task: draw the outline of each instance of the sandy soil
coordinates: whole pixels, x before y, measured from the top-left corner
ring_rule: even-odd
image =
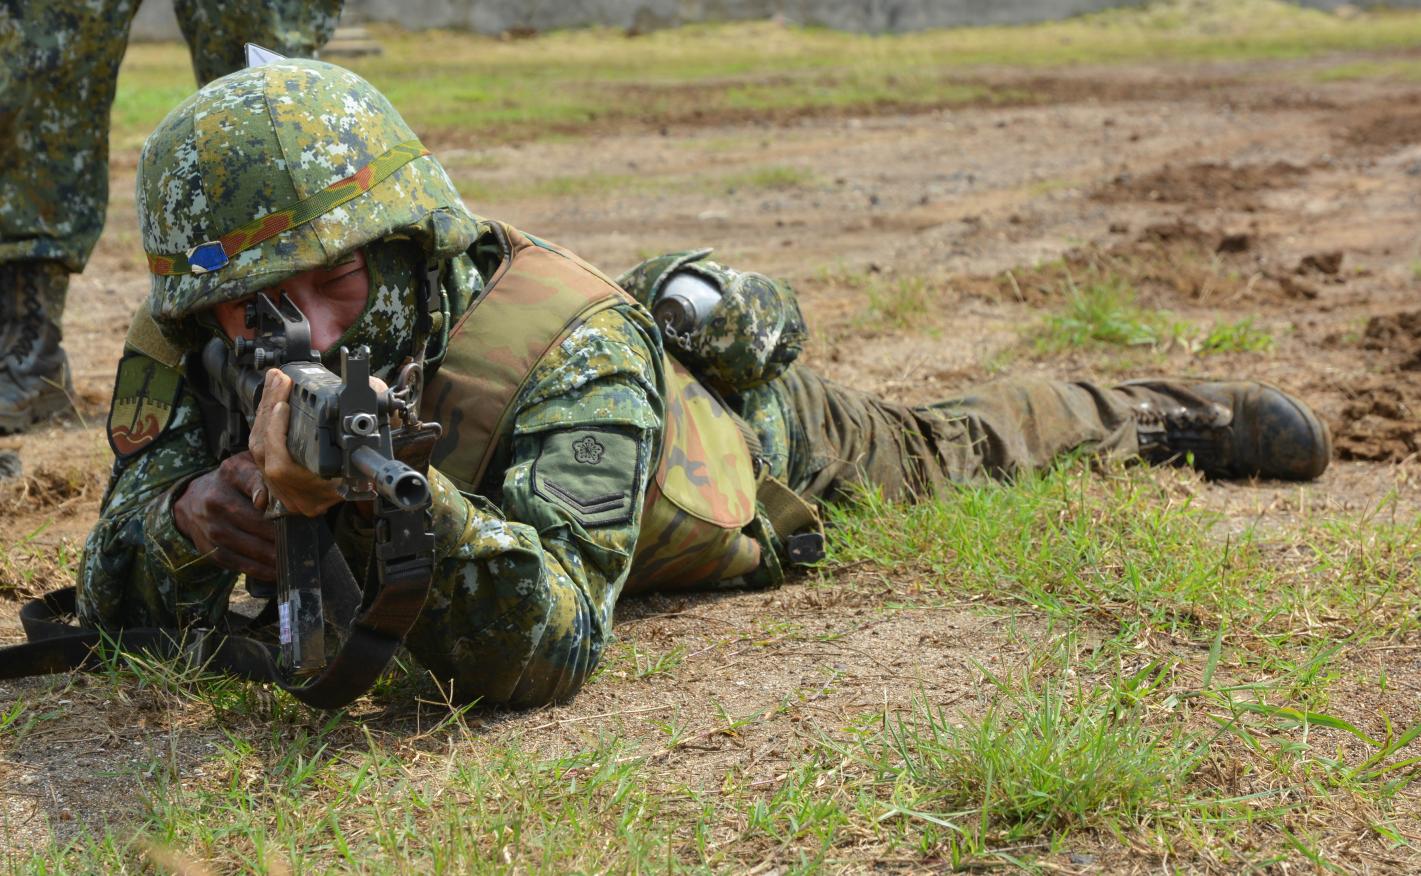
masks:
[[[713,244],[724,261],[788,277],[799,289],[815,335],[808,359],[835,379],[914,403],[943,397],[1004,370],[1111,379],[1167,371],[1250,374],[1291,388],[1316,405],[1335,431],[1337,460],[1305,498],[1314,506],[1361,511],[1395,489],[1405,510],[1417,509],[1416,462],[1421,446],[1421,245],[1415,230],[1421,187],[1421,90],[1378,83],[1311,84],[1306,61],[1264,65],[1131,66],[1025,77],[1007,70],[980,74],[990,84],[1026,88],[1036,97],[1028,103],[885,115],[715,120],[674,130],[610,129],[594,140],[491,148],[449,138],[429,143],[457,176],[489,190],[564,177],[629,174],[666,181],[664,186],[475,203],[473,208],[565,244],[613,272],[656,252]],[[655,744],[654,722],[677,718],[713,730],[706,703],[719,702],[734,715],[768,712],[741,736],[715,735],[665,760],[685,782],[714,786],[729,770],[773,783],[802,743],[802,721],[829,728],[866,709],[908,702],[917,690],[969,710],[984,695],[978,661],[1013,662],[1035,628],[1026,620],[1013,629],[964,605],[936,610],[882,611],[912,580],[863,580],[850,592],[790,587],[778,592],[638,599],[619,610],[618,636],[656,655],[682,644],[687,655],[671,678],[607,671],[571,705],[527,715],[487,714],[484,732],[538,749],[566,750],[612,730]],[[111,221],[87,272],[74,283],[66,327],[81,414],[0,445],[20,449],[30,478],[6,506],[11,541],[28,535],[31,548],[80,544],[95,515],[108,458],[101,425],[128,315],[146,292],[132,205],[133,155],[115,159]],[[116,751],[166,750],[170,737],[148,725],[142,695],[114,704],[107,686],[81,681],[68,690],[29,680],[0,687],[0,700],[23,691],[75,709],[74,728],[1,763],[13,849],[126,813],[129,777],[100,773]],[[1140,280],[1142,300],[1202,324],[1252,317],[1277,338],[1273,351],[1200,357],[1181,347],[1141,357],[1037,356],[1020,344],[1019,329],[1061,298],[1064,272],[1088,272],[1092,265],[1116,265]],[[1296,486],[1199,484],[1198,499],[1243,521],[1291,511],[1300,500]],[[864,284],[925,281],[929,303],[902,328],[869,312]],[[725,183],[765,165],[803,170],[807,182],[778,189]],[[1397,678],[1415,677],[1415,647],[1378,654]],[[824,644],[775,637],[790,628],[844,634]],[[16,602],[0,602],[0,636],[17,640]],[[189,731],[174,756],[199,764],[205,742]]]

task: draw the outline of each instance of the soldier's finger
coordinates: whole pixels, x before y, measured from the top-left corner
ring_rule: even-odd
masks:
[[[284,401],[273,403],[266,418],[265,441],[266,453],[263,472],[272,497],[280,501],[290,510],[304,516],[317,516],[341,500],[333,485],[296,463],[290,455],[285,442],[291,414],[290,405]],[[286,391],[289,397],[290,381],[282,375],[287,381]]]
[[[248,451],[258,469],[263,469],[265,461],[265,430],[268,407],[269,392],[272,380],[272,371],[268,371],[264,376],[263,383],[263,396],[253,420],[248,442]]]
[[[233,490],[250,499],[254,507],[259,510],[264,510],[267,504],[267,488],[260,469],[256,465],[249,451],[229,458],[222,465],[222,478]]]
[[[250,556],[219,545],[213,548],[210,557],[212,561],[222,568],[242,573],[259,580],[275,580],[276,570],[270,560],[270,554]]]
[[[304,471],[291,458],[285,443],[290,417],[290,406],[285,402],[276,402],[269,410],[264,423],[264,445],[267,450],[261,467],[271,496],[291,510],[302,513],[303,502],[300,495],[299,487]]]
[[[255,463],[259,469],[266,471],[269,458],[273,453],[285,453],[285,425],[277,436],[273,436],[272,421],[276,413],[290,397],[291,379],[277,369],[269,369],[265,374],[261,401],[254,418],[249,448]]]
[[[289,426],[291,409],[286,401],[275,403],[267,415],[263,433],[265,454],[261,467],[268,480],[274,477],[289,476],[291,469],[296,467],[286,446],[286,437]]]
[[[275,547],[276,530],[274,522],[268,518],[259,510],[252,508],[243,510],[238,509],[239,513],[232,513],[229,518],[233,525],[239,528],[243,531],[261,539],[270,546]]]

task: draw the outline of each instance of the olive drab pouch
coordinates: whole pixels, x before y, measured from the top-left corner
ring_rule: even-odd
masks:
[[[631,593],[654,589],[685,589],[750,574],[762,565],[761,543],[746,530],[756,519],[756,480],[749,451],[733,416],[679,362],[668,358],[666,372],[666,411],[661,459],[645,505],[631,573],[623,592]]]
[[[800,353],[807,338],[807,329],[793,290],[788,284],[754,272],[740,272],[707,259],[710,249],[668,254],[644,262],[618,278],[618,283],[651,311],[664,338],[667,351],[715,389],[733,393],[759,386],[781,375]]]

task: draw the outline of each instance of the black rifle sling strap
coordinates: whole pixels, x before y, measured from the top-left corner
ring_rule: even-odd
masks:
[[[192,663],[250,680],[273,683],[308,705],[326,710],[346,706],[371,688],[416,620],[428,593],[432,570],[432,537],[424,532],[425,515],[406,513],[405,519],[389,523],[383,518],[376,522],[397,528],[393,539],[377,532],[375,565],[378,584],[369,603],[350,625],[348,640],[322,672],[306,684],[290,684],[277,664],[277,647],[230,631],[198,628],[132,627],[110,633],[76,627],[65,620],[75,614],[75,589],[69,586],[28,602],[21,611],[21,620],[29,642],[0,649],[0,679],[100,668],[99,649],[106,644],[128,651],[147,651],[164,660],[186,655]],[[323,523],[322,558],[323,576],[336,577],[345,563]],[[417,555],[401,552],[413,547]]]

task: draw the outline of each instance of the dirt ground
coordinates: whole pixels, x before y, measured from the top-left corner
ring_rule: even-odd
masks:
[[[448,137],[428,143],[458,177],[491,191],[540,180],[614,174],[667,180],[664,186],[487,201],[470,206],[566,245],[613,272],[655,252],[713,244],[722,260],[792,279],[816,334],[807,358],[833,378],[909,402],[936,400],[1002,373],[1032,372],[1109,380],[1164,371],[1248,375],[1280,383],[1314,403],[1334,430],[1337,457],[1325,477],[1305,490],[1312,506],[1361,511],[1396,489],[1404,511],[1419,507],[1414,483],[1421,444],[1421,249],[1421,89],[1400,83],[1312,83],[1313,61],[1260,64],[1136,65],[1041,75],[985,71],[982,81],[1035,96],[1018,104],[854,117],[832,114],[722,121],[669,130],[617,128],[587,140],[489,148]],[[976,661],[1011,662],[1034,630],[1029,621],[1008,627],[966,605],[935,610],[875,611],[912,580],[880,580],[844,592],[790,587],[778,592],[640,599],[619,610],[618,636],[647,654],[686,649],[673,679],[609,670],[569,705],[523,715],[487,714],[483,732],[539,750],[562,751],[614,730],[632,739],[655,737],[654,723],[678,716],[710,728],[706,702],[720,702],[730,714],[774,713],[741,737],[713,736],[664,760],[684,781],[714,787],[728,771],[771,784],[792,762],[805,720],[824,724],[925,691],[937,702],[970,706],[985,694]],[[127,317],[148,288],[133,216],[134,154],[115,156],[110,224],[87,271],[73,285],[65,328],[80,415],[0,445],[20,450],[28,478],[5,498],[8,539],[37,549],[65,543],[77,551],[96,513],[109,458],[102,427]],[[138,752],[169,743],[143,723],[141,701],[89,712],[105,689],[81,684],[62,693],[74,726],[2,764],[11,850],[129,813],[128,779],[102,770],[118,750]],[[1200,357],[1181,347],[1143,356],[1035,355],[1019,331],[1064,297],[1065,280],[1111,264],[1138,278],[1142,301],[1201,324],[1252,318],[1276,338],[1272,351]],[[1243,521],[1299,501],[1297,486],[1200,484],[1200,500]],[[928,289],[926,305],[895,322],[876,315],[865,294],[910,279]],[[802,171],[798,185],[719,184],[766,165]],[[1400,690],[1416,692],[1415,646],[1386,654]],[[0,603],[0,638],[17,641],[16,602]],[[0,686],[0,699],[50,690],[48,681]],[[178,756],[195,764],[203,757],[200,731]],[[1062,872],[1098,871],[1063,854],[1053,857]],[[777,629],[843,634],[790,638],[776,645]],[[45,583],[12,569],[30,593]],[[1146,853],[1128,862],[1143,869],[1160,865]]]

